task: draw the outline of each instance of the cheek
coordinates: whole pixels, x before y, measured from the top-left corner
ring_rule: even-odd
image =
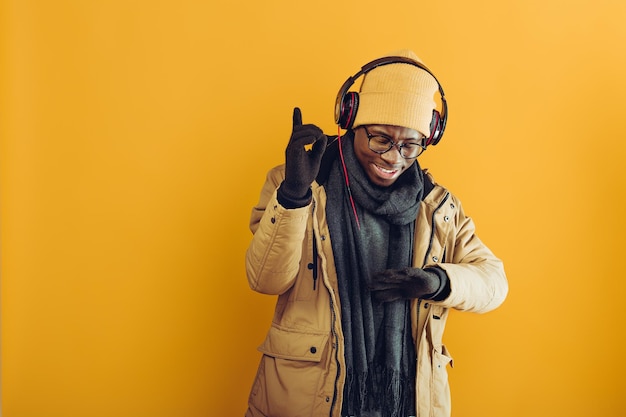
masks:
[[[354,145],[354,149],[355,155],[358,161],[364,168],[367,166],[368,162],[371,158],[370,154],[374,154],[366,146],[365,149],[364,148],[356,143]]]

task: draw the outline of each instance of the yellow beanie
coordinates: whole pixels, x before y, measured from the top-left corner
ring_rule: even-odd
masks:
[[[439,87],[435,78],[426,71],[413,65],[402,63],[383,65],[373,69],[364,76],[359,93],[359,103],[353,127],[362,125],[377,124],[394,125],[414,129],[426,136],[430,136],[430,126],[432,119],[433,111],[436,107],[434,96]],[[402,56],[423,64],[416,54],[409,50],[398,50],[386,56]]]

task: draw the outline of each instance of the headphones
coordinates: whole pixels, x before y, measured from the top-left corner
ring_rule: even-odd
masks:
[[[430,126],[430,135],[425,141],[425,146],[431,145],[436,145],[442,138],[447,122],[447,104],[442,86],[432,72],[426,67],[420,63],[412,59],[400,56],[390,56],[377,59],[366,64],[353,76],[348,78],[339,91],[335,103],[335,123],[339,125],[342,129],[351,129],[357,113],[359,102],[359,94],[356,92],[348,92],[349,88],[353,85],[356,79],[374,69],[380,66],[392,64],[408,64],[419,68],[427,72],[434,78],[437,83],[441,98],[442,108],[441,113],[434,109]]]

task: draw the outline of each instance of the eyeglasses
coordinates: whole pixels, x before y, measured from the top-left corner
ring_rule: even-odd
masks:
[[[426,148],[423,144],[415,142],[408,142],[399,144],[392,141],[392,139],[385,135],[379,134],[370,134],[366,126],[362,126],[367,136],[369,149],[378,154],[383,154],[389,151],[394,147],[397,148],[401,156],[405,159],[413,159],[419,156]]]

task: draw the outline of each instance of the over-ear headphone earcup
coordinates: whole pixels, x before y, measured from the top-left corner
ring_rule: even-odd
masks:
[[[433,110],[433,114],[430,126],[430,137],[426,141],[425,145],[427,146],[432,145],[436,145],[441,138],[442,134],[442,119],[439,112],[437,110]]]
[[[350,129],[355,119],[359,103],[359,96],[357,92],[347,92],[342,99],[340,115],[339,118],[338,123],[342,129]]]

